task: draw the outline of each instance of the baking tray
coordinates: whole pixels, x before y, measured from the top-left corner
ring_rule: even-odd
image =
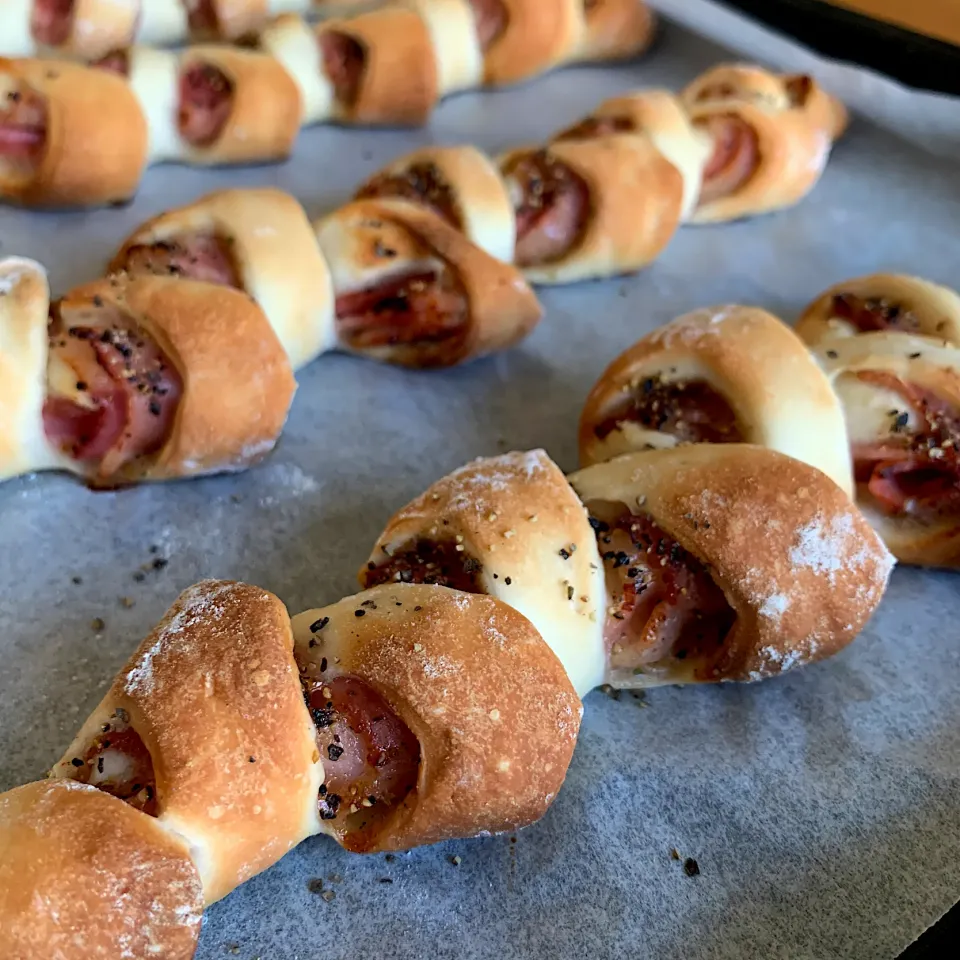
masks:
[[[198,957],[276,960],[591,958],[892,958],[960,897],[960,643],[960,579],[949,574],[900,568],[875,619],[855,644],[830,661],[758,685],[655,689],[644,697],[589,695],[579,744],[565,787],[544,820],[519,834],[446,844],[388,858],[349,856],[328,839],[314,838],[208,911]],[[585,393],[610,359],[639,336],[689,309],[724,301],[754,302],[790,319],[818,291],[843,278],[876,269],[915,271],[942,282],[956,282],[956,228],[960,215],[955,167],[855,121],[814,194],[794,210],[739,224],[681,229],[659,261],[638,277],[542,291],[547,318],[519,349],[460,369],[419,374],[333,354],[305,369],[284,438],[269,462],[246,474],[94,495],[63,476],[28,477],[0,485],[0,789],[40,777],[59,755],[135,646],[183,587],[204,576],[241,578],[275,591],[295,612],[356,590],[353,576],[391,512],[449,470],[478,455],[543,445],[566,470],[576,468],[576,422]],[[285,165],[216,173],[173,167],[150,170],[134,204],[122,209],[47,215],[0,209],[0,251],[35,256],[49,265],[57,292],[95,275],[124,234],[151,214],[226,185],[271,184],[292,190],[315,215],[345,200],[355,182],[401,151],[432,142],[474,141],[491,151],[544,137],[607,96],[641,84],[678,87],[729,53],[668,24],[654,54],[635,66],[566,70],[514,91],[462,96],[442,104],[429,128],[415,132],[314,129],[302,135],[295,159]],[[699,876],[684,870],[685,859],[697,860]]]

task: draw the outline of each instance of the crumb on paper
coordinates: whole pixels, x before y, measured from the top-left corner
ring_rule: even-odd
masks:
[[[690,877],[698,876],[700,873],[700,869],[698,863],[695,859],[687,857],[684,862],[683,868],[686,875]]]
[[[462,858],[458,855],[454,855],[449,857],[450,863],[455,866],[459,866],[462,862]]]
[[[135,605],[135,601],[130,596],[124,596],[118,599],[122,606],[126,608],[131,608]]]
[[[677,861],[681,859],[679,852],[675,847],[670,850],[670,856],[672,860]]]
[[[105,623],[103,619],[99,617],[95,617],[97,618],[92,619],[90,625],[92,630],[100,634],[105,628]]]
[[[323,884],[323,880],[320,878],[312,878],[307,883],[307,887],[308,891],[314,894],[322,894],[324,889]]]
[[[323,890],[320,895],[323,900],[328,903],[334,900],[336,896],[335,892],[331,889]]]

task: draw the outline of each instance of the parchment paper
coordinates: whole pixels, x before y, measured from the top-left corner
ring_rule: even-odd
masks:
[[[592,693],[568,781],[544,821],[517,835],[446,844],[387,859],[346,855],[330,840],[315,838],[210,910],[198,957],[276,960],[478,960],[620,958],[758,960],[892,957],[960,897],[960,636],[960,577],[901,568],[874,622],[849,649],[827,662],[760,685],[654,690],[643,700]],[[414,373],[340,356],[323,357],[304,372],[284,439],[270,462],[245,475],[93,495],[62,476],[22,478],[0,488],[0,790],[41,776],[61,753],[128,655],[182,589],[202,576],[237,577],[276,591],[295,612],[356,590],[353,575],[390,514],[441,475],[474,456],[544,445],[565,470],[576,468],[575,424],[587,390],[611,358],[645,332],[692,308],[724,301],[754,302],[789,318],[829,283],[873,269],[916,271],[941,282],[957,282],[958,183],[953,167],[858,121],[838,147],[820,187],[795,210],[737,225],[682,229],[657,264],[635,278],[543,291],[547,319],[527,342],[508,354],[448,372]],[[219,174],[172,167],[150,171],[135,204],[127,209],[50,215],[0,210],[1,249],[48,262],[56,291],[95,275],[125,233],[151,214],[226,184],[274,184],[292,190],[316,214],[344,200],[358,179],[401,151],[422,143],[473,140],[491,150],[543,137],[610,95],[639,85],[679,86],[729,53],[669,26],[655,52],[638,66],[565,71],[513,92],[464,96],[443,104],[428,130],[411,133],[316,129],[303,135],[294,162]],[[685,858],[696,859],[700,875],[687,876]]]

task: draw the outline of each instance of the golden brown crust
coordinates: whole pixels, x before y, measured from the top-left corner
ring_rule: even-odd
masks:
[[[562,662],[575,689],[582,696],[601,682],[605,661],[602,633],[604,610],[602,569],[595,538],[582,505],[560,470],[542,449],[476,460],[442,478],[392,517],[359,576],[363,586],[372,566],[382,565],[398,553],[415,549],[418,541],[454,543],[463,555],[481,563],[477,575],[481,591],[511,605],[531,621]]]
[[[814,346],[829,338],[843,337],[857,334],[858,330],[854,325],[835,315],[834,298],[845,294],[864,301],[874,300],[912,316],[911,328],[908,332],[931,337],[960,347],[960,296],[953,290],[915,276],[879,273],[840,282],[827,289],[805,308],[796,324],[796,332],[805,342]]]
[[[649,47],[656,29],[656,19],[652,11],[640,0],[585,0],[584,5],[584,31],[575,55],[569,59],[576,61],[606,61],[623,59],[639,55]]]
[[[74,757],[81,757],[117,710],[124,711],[152,757],[160,823],[189,840],[202,879],[205,902],[211,903],[279,859],[296,844],[319,829],[316,802],[322,775],[313,726],[303,700],[288,614],[277,597],[256,587],[226,581],[203,581],[183,593],[161,623],[142,643],[56,768],[53,776],[68,777],[75,775]]]
[[[373,589],[320,610],[309,611],[294,618],[297,658],[303,663],[325,655],[330,665],[325,675],[357,676],[379,693],[419,740],[421,757],[417,787],[391,810],[377,833],[359,838],[344,837],[335,820],[330,830],[347,848],[365,851],[400,850],[449,839],[510,830],[533,822],[544,814],[562,784],[575,744],[583,709],[559,661],[528,620],[507,605],[490,597],[466,594],[441,587],[398,584]],[[321,648],[310,648],[310,625],[323,616],[330,619],[316,638]]]
[[[378,270],[394,275],[402,271],[409,251],[412,262],[423,261],[425,247],[431,260],[444,262],[454,271],[465,291],[469,306],[470,322],[456,354],[446,359],[447,363],[460,362],[513,346],[531,332],[543,314],[534,293],[516,269],[491,257],[431,212],[402,201],[368,200],[349,203],[315,225],[320,245],[332,270],[336,296],[376,285]],[[365,349],[364,355],[416,367],[422,363],[417,347],[407,351],[402,345]],[[383,236],[389,236],[389,248],[398,255],[383,257]]]
[[[827,92],[811,76],[777,74],[756,65],[736,63],[718,64],[700,75],[682,91],[681,98],[691,111],[703,103],[727,100],[745,100],[773,112],[794,111],[802,115],[812,127],[822,130],[833,140],[838,139],[846,129],[848,118],[847,110],[840,101]]]
[[[188,960],[193,957],[199,935],[203,903],[200,881],[185,844],[155,821],[96,789],[68,781],[47,781],[28,784],[0,795],[0,954],[10,958],[56,958],[60,960],[128,960],[159,955],[167,960]]]
[[[484,81],[489,85],[500,86],[519,82],[541,74],[562,62],[578,48],[584,30],[583,7],[582,0],[501,0],[507,12],[507,23],[502,33],[484,53]]]
[[[80,60],[96,60],[114,50],[126,47],[132,43],[137,24],[139,3],[118,3],[113,0],[77,0],[74,4],[70,34],[65,42],[54,49],[58,55]]]
[[[229,288],[171,277],[148,276],[127,280],[119,276],[92,282],[63,296],[60,309],[92,307],[95,297],[135,320],[156,342],[180,373],[184,388],[170,436],[160,451],[152,456],[131,462],[115,480],[157,480],[244,468],[262,459],[273,447],[283,427],[296,385],[285,351],[261,309],[247,295]]]
[[[186,48],[180,59],[181,73],[197,63],[211,64],[220,69],[233,83],[232,110],[220,134],[212,144],[202,147],[183,144],[184,154],[194,164],[231,164],[285,159],[290,155],[300,127],[301,97],[297,84],[277,60],[265,53],[218,45],[198,45]]]
[[[427,121],[439,97],[437,67],[430,34],[423,19],[415,11],[399,7],[386,7],[343,20],[326,20],[317,27],[318,37],[328,30],[347,35],[359,43],[365,52],[365,61],[356,99],[352,104],[335,103],[335,119],[348,123],[421,126]]]
[[[698,666],[687,661],[676,663],[662,683],[760,679],[778,674],[794,666],[826,658],[843,648],[860,632],[881,599],[894,560],[845,493],[818,470],[775,451],[740,444],[699,444],[620,457],[574,474],[569,480],[588,507],[595,502],[622,503],[631,513],[648,515],[660,528],[708,567],[711,578],[720,586],[737,618],[705,676],[690,673]],[[636,679],[612,676],[612,682]]]
[[[691,119],[696,125],[714,117],[730,116],[745,122],[755,133],[758,146],[758,160],[753,174],[738,188],[731,193],[698,205],[689,220],[696,224],[721,222],[778,210],[796,204],[813,189],[825,168],[831,145],[830,136],[812,125],[797,111],[771,112],[748,101],[719,101],[691,107]]]
[[[646,135],[669,162],[680,172],[683,179],[682,219],[686,220],[695,204],[700,190],[703,168],[712,151],[708,137],[693,127],[682,103],[671,91],[656,89],[645,89],[609,99],[601,103],[589,116],[593,119],[626,119],[632,128],[630,134]],[[580,139],[576,134],[578,124],[561,132],[555,139]]]
[[[760,308],[729,305],[697,310],[676,319],[637,342],[613,361],[592,389],[582,411],[579,431],[580,461],[585,467],[626,452],[643,451],[653,439],[638,425],[614,430],[601,440],[596,429],[621,409],[625,398],[640,391],[644,381],[652,377],[667,380],[703,380],[723,396],[734,411],[743,441],[777,450],[822,470],[849,495],[853,491],[844,414],[826,376],[795,333],[778,319]]]
[[[859,380],[858,374],[869,372],[888,373],[907,384],[913,384],[930,391],[960,412],[960,351],[946,344],[894,332],[876,333],[822,340],[816,348],[817,356],[843,405],[852,442],[869,444],[890,436],[891,408],[902,408],[902,397],[888,394]],[[936,567],[960,568],[960,515],[945,516],[939,520],[923,520],[889,514],[881,510],[865,489],[859,488],[858,505],[894,555],[903,563]]]
[[[374,180],[383,175],[400,177],[415,167],[426,165],[435,168],[443,184],[448,187],[453,198],[459,227],[470,241],[497,259],[508,262],[513,260],[515,232],[515,219],[513,207],[497,168],[487,156],[475,147],[468,145],[450,147],[434,146],[422,148],[401,156],[369,179]],[[362,195],[370,180],[357,190],[357,196]]]
[[[131,246],[168,241],[184,234],[211,233],[229,242],[231,257],[240,274],[244,289],[260,304],[296,370],[333,345],[333,294],[329,271],[302,206],[289,194],[273,188],[218,190],[186,206],[171,210],[147,221],[125,241],[108,266],[108,273],[122,272]]]
[[[551,144],[546,148],[547,153],[577,174],[587,185],[590,195],[590,210],[585,228],[578,242],[557,261],[524,268],[524,275],[535,284],[567,283],[636,271],[648,264],[662,252],[680,224],[684,180],[679,172],[647,138],[614,135],[583,141],[562,141]],[[501,171],[506,170],[530,149],[518,149],[499,159]]]
[[[124,79],[105,71],[61,61],[34,59],[9,60],[0,58],[0,74],[8,74],[21,80],[44,97],[47,104],[46,145],[41,159],[29,175],[13,174],[0,163],[0,195],[19,204],[38,207],[95,205],[128,200],[135,193],[147,160],[148,138],[146,123],[137,99]]]

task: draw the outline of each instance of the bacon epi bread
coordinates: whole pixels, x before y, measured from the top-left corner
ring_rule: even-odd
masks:
[[[153,953],[185,960],[194,954],[201,906],[214,902],[308,836],[322,831],[355,853],[385,851],[525,826],[544,815],[564,781],[583,709],[578,694],[602,677],[620,686],[763,679],[838,652],[862,629],[883,593],[893,560],[845,494],[821,472],[775,451],[739,444],[704,444],[621,457],[565,479],[541,450],[478,461],[442,480],[395,517],[361,576],[371,586],[359,594],[291,618],[278,598],[256,586],[207,580],[185,591],[129,661],[52,772],[53,780],[0,795],[0,950],[57,949],[63,960],[115,955],[135,936]],[[41,892],[61,876],[46,859],[58,860],[73,880],[100,877],[67,906]],[[109,893],[133,877],[137,895],[119,900]],[[79,915],[101,919],[87,935],[78,932]]]
[[[879,273],[839,282],[826,290],[804,309],[796,325],[797,334],[814,349],[824,340],[875,332],[893,332],[928,337],[960,347],[960,296],[953,290],[918,277],[884,273]]]
[[[421,0],[395,4],[310,26],[280,1],[281,14],[261,32],[259,51],[207,44],[172,52],[148,48],[123,25],[119,35],[91,32],[87,25],[121,7],[99,0],[36,0],[37,9],[75,31],[53,45],[61,55],[72,51],[70,36],[90,40],[85,54],[93,67],[41,59],[0,61],[0,196],[25,205],[92,205],[124,201],[132,197],[146,164],[171,160],[202,165],[276,161],[288,157],[301,126],[321,121],[381,125],[423,125],[441,96],[488,82],[510,82],[537,74],[575,55],[618,56],[640,51],[646,43],[641,36],[627,37],[614,54],[606,43],[580,45],[585,25],[578,0]],[[190,19],[198,36],[236,38],[270,14],[270,3],[206,0],[191,6]],[[488,12],[493,5],[499,30],[485,54],[479,47],[480,8]],[[25,14],[19,0],[3,13],[12,22]],[[11,27],[9,52],[26,53]],[[556,7],[556,22],[542,18],[544,3]],[[120,6],[138,23],[134,4]],[[104,73],[127,78],[125,89]]]
[[[820,469],[849,495],[853,490],[847,435],[842,407],[823,371],[795,333],[778,319],[760,308],[727,305],[694,311],[676,319],[636,342],[609,365],[592,389],[582,411],[579,430],[580,462],[584,467],[603,462],[621,454],[693,443],[751,443],[777,450]]]
[[[843,407],[850,440],[858,505],[892,552],[901,562],[934,567],[960,567],[960,349],[927,337],[887,330],[821,340],[816,347],[817,355]]]
[[[515,830],[542,817],[564,781],[578,733],[583,708],[560,662],[530,622],[501,600],[440,587],[392,583],[291,618],[278,598],[259,588],[229,581],[204,581],[187,590],[139,647],[50,775],[53,779],[0,794],[0,949],[12,956],[31,950],[69,960],[122,955],[132,942],[141,953],[185,960],[194,954],[202,910],[309,836],[325,832],[350,851],[400,850],[453,838]],[[135,893],[117,897],[125,884]]]
[[[226,287],[167,276],[114,277],[92,282],[50,303],[45,272],[40,265],[17,257],[0,261],[0,366],[7,372],[0,398],[6,428],[0,450],[0,478],[38,470],[61,469],[75,473],[93,487],[113,487],[143,480],[162,480],[244,468],[259,461],[272,449],[285,421],[295,386],[290,363],[266,316],[248,296]]]

